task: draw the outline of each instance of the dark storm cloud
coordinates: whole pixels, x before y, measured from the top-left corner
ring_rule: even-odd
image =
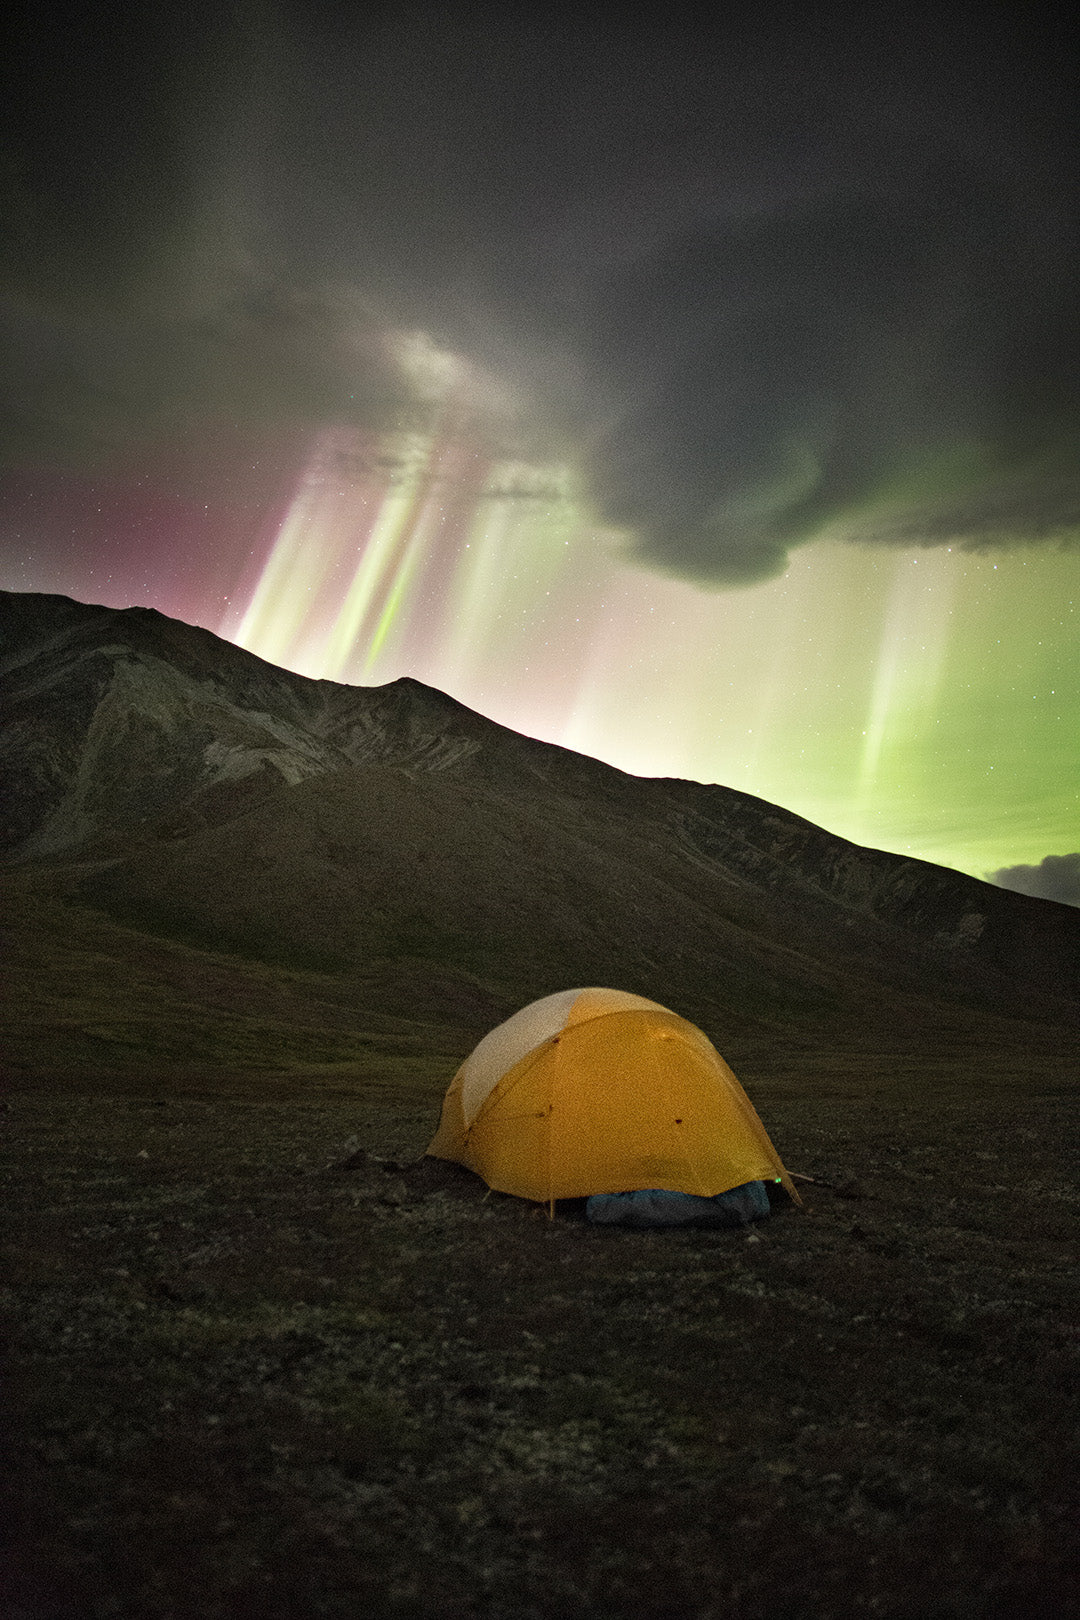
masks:
[[[247,285],[238,273],[217,300],[185,315],[151,307],[119,311],[48,306],[10,297],[0,302],[7,378],[2,417],[5,465],[10,469],[56,465],[85,470],[124,468],[168,450],[193,450],[224,429],[248,437],[334,418],[384,426],[420,411],[386,354],[380,333],[365,312],[354,307],[350,289],[310,289],[301,296],[295,286]],[[228,468],[214,468],[213,483],[229,478]]]
[[[1019,865],[1003,868],[990,875],[990,880],[1000,886],[1032,896],[1080,907],[1080,852],[1058,856],[1047,856],[1037,865]]]
[[[177,451],[208,494],[231,475],[213,456],[213,439],[224,430],[240,438],[337,419],[384,425],[412,403],[386,352],[381,321],[356,285],[296,275],[261,229],[255,192],[271,75],[264,69],[267,41],[259,6],[184,11],[181,17],[137,6],[87,8],[69,18],[42,8],[22,24],[21,49],[12,53],[0,189],[10,227],[0,251],[0,335],[4,356],[0,419],[0,465],[7,469],[111,470]]]
[[[834,524],[850,538],[908,544],[1024,542],[1076,532],[1080,511],[1080,335],[1073,291],[1080,282],[1080,256],[1074,235],[1041,253],[1024,239],[1025,213],[1012,196],[951,165],[928,168],[912,185],[724,223],[662,247],[607,286],[591,337],[598,376],[622,396],[624,414],[592,453],[593,482],[609,515],[639,532],[643,557],[692,575],[726,577],[771,572],[787,548]]]
[[[750,581],[781,571],[790,548],[823,531],[877,544],[1013,544],[1075,538],[1080,497],[1080,239],[1071,44],[1037,21],[1014,33],[1000,19],[900,12],[788,21],[733,7],[709,30],[621,25],[603,16],[506,18],[395,6],[380,9],[250,3],[158,16],[132,6],[122,27],[87,14],[74,30],[36,8],[15,61],[2,180],[10,217],[0,302],[9,359],[3,409],[7,465],[93,463],[178,437],[343,419],[371,426],[423,415],[425,402],[383,341],[390,329],[417,329],[501,379],[521,410],[492,431],[499,448],[575,459],[596,514],[626,531],[628,550],[649,566],[709,582]]]

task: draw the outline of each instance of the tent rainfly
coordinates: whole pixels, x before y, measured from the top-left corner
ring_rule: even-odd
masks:
[[[711,1198],[754,1181],[780,1182],[796,1203],[802,1202],[747,1095],[722,1057],[697,1027],[651,1000],[613,989],[585,988],[555,993],[526,1006],[483,1038],[458,1070],[445,1096],[439,1128],[426,1153],[466,1165],[496,1190],[552,1205],[556,1200],[652,1189]]]

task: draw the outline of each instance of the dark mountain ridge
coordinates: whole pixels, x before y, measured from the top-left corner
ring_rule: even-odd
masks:
[[[676,1003],[691,1015],[791,1021],[916,1019],[937,1002],[1056,1022],[1080,1019],[1080,916],[1072,909],[1018,894],[918,860],[858,847],[758,798],[721,786],[631,776],[580,754],[523,737],[410,678],[369,689],[307,679],[152,610],[89,607],[62,597],[3,593],[0,597],[0,765],[7,788],[0,846],[6,864],[78,868],[78,898],[151,933],[341,974],[410,964],[409,978],[460,979],[492,987],[500,1004],[572,982],[614,982]]]

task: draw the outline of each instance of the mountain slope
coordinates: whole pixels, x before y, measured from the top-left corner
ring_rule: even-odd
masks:
[[[411,679],[380,688],[350,688],[286,673],[210,635],[147,610],[104,610],[51,596],[0,597],[0,767],[9,786],[4,841],[10,863],[93,862],[79,882],[81,898],[150,933],[334,973],[382,973],[401,963],[498,987],[500,1003],[574,982],[614,982],[676,1003],[691,1015],[823,1025],[925,1018],[928,1005],[943,1001],[1015,1016],[1071,1020],[1080,1014],[1080,914],[917,861],[856,847],[776,807],[726,788],[633,777],[569,751],[521,737]]]

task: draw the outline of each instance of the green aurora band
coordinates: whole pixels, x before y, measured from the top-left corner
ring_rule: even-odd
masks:
[[[825,535],[794,550],[784,576],[740,589],[704,589],[634,564],[626,536],[599,528],[575,502],[567,474],[482,462],[449,444],[410,445],[408,477],[339,482],[313,475],[301,487],[245,614],[218,628],[267,659],[318,677],[373,685],[411,674],[514,729],[594,755],[630,772],[724,783],[777,803],[857,843],[914,855],[980,876],[1080,846],[1080,648],[1076,553],[1054,543],[982,550],[855,544]]]

